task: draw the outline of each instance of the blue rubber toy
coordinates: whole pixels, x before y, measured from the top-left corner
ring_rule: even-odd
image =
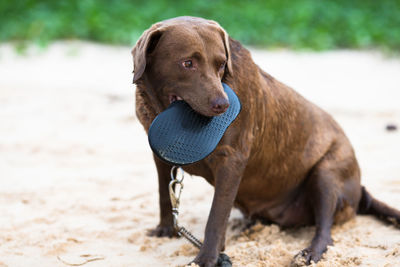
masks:
[[[152,123],[149,129],[148,137],[151,149],[160,158],[171,165],[181,166],[194,163],[206,157],[215,149],[228,127],[233,122],[240,112],[241,108],[241,103],[234,91],[226,84],[222,83],[224,89],[228,96],[230,105],[226,112],[218,116],[208,117],[202,115],[194,111],[187,103],[182,100],[175,101],[164,111],[157,116]]]

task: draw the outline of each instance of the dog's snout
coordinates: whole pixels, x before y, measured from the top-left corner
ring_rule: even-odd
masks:
[[[228,109],[229,105],[229,101],[227,98],[223,97],[219,97],[211,101],[211,107],[212,111],[218,114],[222,114],[223,113]]]

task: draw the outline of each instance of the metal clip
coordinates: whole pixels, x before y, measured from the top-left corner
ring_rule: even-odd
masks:
[[[179,230],[178,221],[180,199],[183,188],[184,173],[181,167],[173,166],[171,170],[171,180],[169,184],[169,191],[172,209],[173,218],[174,222],[174,226],[177,231]],[[180,169],[181,175],[180,179],[179,177],[178,179],[178,172]],[[176,176],[175,178],[174,174],[175,170],[177,171]],[[179,189],[176,188],[179,187]]]

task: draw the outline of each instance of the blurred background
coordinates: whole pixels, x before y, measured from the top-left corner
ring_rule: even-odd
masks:
[[[135,87],[132,83],[132,59],[130,51],[142,32],[158,21],[181,15],[199,16],[218,21],[234,39],[241,41],[251,52],[253,60],[263,69],[330,113],[340,124],[354,146],[362,172],[362,182],[373,195],[395,207],[400,208],[400,63],[400,0],[263,0],[200,1],[56,0],[0,0],[0,267],[29,266],[52,267],[78,265],[113,267],[130,266],[182,266],[194,258],[197,251],[182,239],[159,239],[147,237],[146,231],[156,226],[159,220],[157,175],[145,132],[135,116]],[[358,216],[355,220],[333,228],[334,247],[328,249],[327,255],[318,266],[400,266],[400,231],[369,216]],[[241,230],[242,216],[234,209],[229,222],[226,247],[236,266],[289,266],[293,256],[310,242],[315,228],[307,227],[293,230],[281,229],[276,225],[255,227],[252,235],[244,235]],[[198,237],[202,238],[213,195],[213,188],[202,179],[187,177],[182,199],[180,221]]]
[[[168,1],[164,0],[143,1],[139,0],[23,0],[3,0],[0,4],[0,41],[17,41],[21,46],[30,40],[41,45],[60,39],[81,39],[113,44],[132,45],[145,29],[155,22],[173,17],[185,15],[198,16],[218,21],[233,37],[247,45],[274,48],[278,47],[319,50],[348,48],[357,49],[366,49],[375,48],[396,51],[400,48],[400,0],[376,0],[329,0],[325,1],[313,0],[205,0],[201,1],[185,0]]]

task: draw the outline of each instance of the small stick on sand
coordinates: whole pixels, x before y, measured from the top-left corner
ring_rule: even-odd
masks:
[[[84,262],[78,263],[69,263],[64,260],[58,255],[57,258],[59,261],[67,265],[72,266],[81,266],[86,264],[90,262],[101,260],[103,260],[106,258],[101,256],[100,256],[88,259],[85,259]],[[92,256],[90,255],[84,254],[86,255],[82,255],[79,257],[88,257]]]

